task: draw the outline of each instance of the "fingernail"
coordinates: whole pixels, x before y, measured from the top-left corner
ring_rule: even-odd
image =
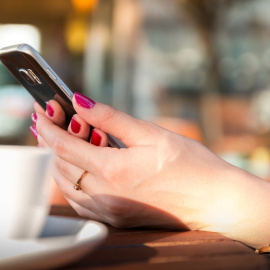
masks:
[[[76,134],[79,133],[81,126],[79,122],[77,122],[73,117],[71,120],[71,128],[72,132]]]
[[[100,146],[101,142],[101,136],[94,130],[93,129],[91,139],[91,143],[96,146]]]
[[[96,103],[97,102],[95,102],[89,98],[81,94],[76,92],[74,95],[74,97],[78,105],[84,108],[90,109],[93,108]]]
[[[36,113],[32,113],[31,117],[32,119],[32,123],[33,121],[34,126],[36,126],[37,120],[37,114]]]
[[[37,140],[38,137],[38,133],[35,126],[30,126],[30,130],[33,135]]]
[[[53,117],[54,113],[54,111],[50,104],[49,103],[48,101],[46,104],[46,111],[49,117]]]

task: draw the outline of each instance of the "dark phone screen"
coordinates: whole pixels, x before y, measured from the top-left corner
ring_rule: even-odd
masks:
[[[68,123],[75,112],[72,106],[70,99],[65,96],[62,91],[56,83],[48,75],[38,63],[30,56],[24,53],[20,52],[13,52],[8,54],[1,56],[1,60],[4,65],[8,68],[13,75],[25,88],[41,106],[46,111],[46,102],[52,99],[57,100],[63,108],[66,114],[66,119]],[[37,76],[40,83],[32,84],[30,80],[27,80],[26,76],[22,76],[22,73],[19,71],[23,69],[27,71],[27,70],[31,70],[35,76]]]

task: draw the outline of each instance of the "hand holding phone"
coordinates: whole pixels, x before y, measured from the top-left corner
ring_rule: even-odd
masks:
[[[3,64],[9,71],[19,82],[33,97],[41,106],[46,111],[46,102],[52,99],[56,100],[62,107],[65,112],[67,124],[69,123],[74,113],[76,113],[72,105],[72,101],[73,93],[52,69],[37,51],[28,44],[19,44],[0,49],[0,59]],[[110,147],[122,148],[126,147],[121,141],[108,134],[107,134]]]

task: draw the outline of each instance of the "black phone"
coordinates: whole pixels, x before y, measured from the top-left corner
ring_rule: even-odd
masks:
[[[59,102],[65,112],[67,124],[69,123],[75,111],[72,105],[72,101],[73,93],[52,69],[34,48],[27,44],[20,44],[6,47],[0,49],[0,59],[3,64],[9,71],[19,82],[33,97],[41,106],[46,111],[46,102],[53,99]],[[121,141],[108,134],[107,134],[110,147],[122,148],[126,147]]]

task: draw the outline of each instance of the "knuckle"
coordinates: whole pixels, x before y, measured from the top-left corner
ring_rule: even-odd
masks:
[[[102,178],[112,189],[115,184],[118,184],[114,182],[117,178],[117,175],[119,175],[119,169],[120,171],[119,165],[116,161],[116,158],[115,160],[110,158],[104,157],[104,159],[102,163],[101,162],[93,164],[94,163],[89,164],[93,169],[94,171],[98,172],[100,178]]]
[[[58,156],[60,157],[63,156],[66,151],[66,145],[64,141],[63,142],[62,138],[57,136],[54,140],[51,147],[52,147],[53,150],[57,157]]]
[[[103,164],[102,171],[101,171],[103,179],[104,179],[108,182],[112,184],[114,181],[114,177],[115,179],[114,175],[116,171],[116,167],[113,164],[113,162],[105,162],[107,163]]]
[[[106,106],[108,107],[104,110],[103,115],[103,119],[102,123],[110,122],[111,121],[118,117],[118,113],[119,114],[117,110],[114,108],[110,106]]]

